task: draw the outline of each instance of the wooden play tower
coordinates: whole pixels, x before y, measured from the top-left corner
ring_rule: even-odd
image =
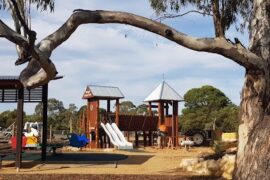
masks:
[[[167,135],[172,141],[173,147],[177,147],[178,145],[178,102],[183,101],[183,99],[169,84],[164,81],[143,101],[149,103],[149,111],[152,112],[153,108],[157,108],[158,112],[158,127],[161,125],[165,125],[167,129],[168,134]]]
[[[124,97],[121,91],[117,87],[105,86],[88,85],[84,93],[83,98],[87,100],[87,113],[85,133],[89,136],[87,137],[90,138],[90,142],[89,146],[92,148],[102,148],[103,144],[105,145],[107,140],[109,140],[105,137],[107,136],[101,137],[100,128],[99,126],[101,121],[105,123],[110,121],[111,120],[109,115],[111,110],[111,101],[115,100],[115,119],[113,120],[118,126],[119,122],[119,99],[124,98]],[[106,113],[105,115],[101,117],[100,114],[100,100],[104,100],[107,102],[107,106]]]
[[[172,88],[164,81],[144,100],[149,104],[149,115],[133,115],[119,114],[119,99],[124,98],[123,94],[117,87],[105,86],[97,86],[91,85],[87,86],[82,99],[87,99],[87,114],[83,122],[83,130],[90,139],[89,147],[94,148],[104,148],[111,144],[109,139],[100,126],[100,122],[107,123],[115,122],[121,131],[130,132],[135,132],[135,146],[138,146],[139,142],[138,132],[143,132],[143,146],[152,145],[153,137],[153,132],[157,131],[161,124],[167,128],[167,140],[171,140],[173,148],[178,146],[178,102],[184,99]],[[100,112],[100,100],[105,100],[107,103],[107,108],[105,112]],[[111,100],[115,101],[115,113],[111,113]],[[156,107],[158,111],[158,116],[151,111]]]

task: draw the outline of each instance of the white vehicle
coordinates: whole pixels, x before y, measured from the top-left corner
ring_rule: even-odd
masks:
[[[33,136],[37,137],[40,136],[40,132],[42,131],[42,126],[43,126],[42,122],[26,122],[24,126],[24,132],[25,130],[24,135],[27,137]]]

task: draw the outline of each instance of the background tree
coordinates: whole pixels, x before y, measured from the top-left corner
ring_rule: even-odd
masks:
[[[224,132],[236,132],[238,129],[239,116],[238,115],[238,107],[233,104],[230,100],[223,92],[217,89],[212,86],[206,85],[199,88],[194,88],[188,91],[184,96],[185,103],[185,107],[182,111],[183,114],[180,117],[180,121],[179,125],[182,132],[186,132],[187,130],[199,128],[200,129],[211,129],[215,121],[216,127],[220,129]]]
[[[149,114],[148,111],[148,106],[146,104],[142,104],[137,106],[135,112],[136,110],[136,115],[148,115]]]
[[[124,101],[120,103],[120,105],[119,109],[120,113],[125,114],[135,114],[136,112],[136,106],[132,103],[134,102],[128,101]]]
[[[73,131],[73,126],[74,128],[77,124],[77,121],[78,119],[76,115],[77,115],[77,110],[76,112],[77,108],[76,105],[74,103],[70,103],[72,104],[69,104],[69,106],[66,110],[66,117],[69,122],[69,129],[71,134]]]
[[[49,98],[48,101],[48,124],[53,126],[54,129],[68,129],[69,126],[68,121],[66,117],[66,110],[64,107],[63,102],[58,100],[54,98]],[[42,120],[42,103],[38,103],[36,107],[35,108],[35,115],[41,118]]]
[[[28,28],[18,9],[18,5],[15,0],[11,0],[14,9],[19,20],[28,36],[27,38],[23,37],[0,20],[0,37],[5,38],[20,47],[20,55],[18,64],[29,61],[28,66],[20,73],[20,79],[25,87],[34,87],[48,82],[54,78],[57,73],[56,69],[50,58],[52,51],[68,39],[77,28],[78,26],[88,23],[119,23],[132,25],[160,35],[185,47],[193,50],[219,54],[232,60],[245,68],[246,72],[242,94],[241,109],[242,114],[239,129],[239,141],[237,157],[235,178],[242,179],[262,179],[269,176],[269,164],[270,158],[269,154],[270,144],[268,138],[270,135],[269,127],[270,101],[270,38],[269,34],[270,28],[270,0],[241,0],[237,1],[229,0],[206,0],[202,1],[192,0],[156,0],[156,2],[177,3],[170,7],[176,7],[175,10],[180,10],[180,5],[185,7],[190,6],[194,7],[197,12],[204,14],[209,13],[213,18],[213,25],[215,32],[215,37],[201,38],[193,37],[182,33],[164,24],[143,17],[128,13],[122,12],[81,10],[75,10],[69,19],[56,31],[39,42],[35,43],[36,33]],[[236,20],[237,15],[248,21],[250,29],[250,43],[248,49],[242,45],[236,37],[234,42],[225,38],[226,31]],[[166,11],[168,7],[164,6],[162,12]],[[255,153],[260,151],[260,155]],[[21,54],[27,54],[22,57]]]
[[[7,128],[8,127],[15,122],[16,122],[17,114],[17,110],[13,109],[15,110],[10,111],[10,110],[5,111],[0,114],[0,126],[4,128]]]

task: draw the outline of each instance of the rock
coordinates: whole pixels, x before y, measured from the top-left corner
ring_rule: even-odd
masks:
[[[179,166],[181,167],[179,168],[185,169],[190,166],[195,164],[199,162],[199,158],[184,158],[186,159],[182,159]]]
[[[62,148],[62,151],[69,151],[76,152],[80,151],[80,148],[78,148],[70,146],[66,146]]]
[[[107,152],[114,152],[116,150],[113,148],[106,148],[102,151]]]
[[[237,152],[237,147],[232,147],[227,149],[226,149],[225,153],[228,154],[236,154]]]
[[[220,168],[219,163],[217,161],[213,160],[208,160],[207,163],[207,167],[209,170],[215,172],[213,171],[218,171]]]
[[[193,171],[193,166],[188,166],[187,165],[186,170],[190,172]]]
[[[194,172],[200,175],[211,175],[222,176],[223,178],[230,179],[232,178],[232,174],[234,169],[235,157],[235,155],[226,155],[221,158],[223,159],[214,160],[212,159],[203,161],[201,158],[192,158],[182,159],[180,163],[180,168],[181,168],[187,171]]]
[[[222,174],[223,179],[224,178],[230,180],[232,179],[232,174],[225,172]]]

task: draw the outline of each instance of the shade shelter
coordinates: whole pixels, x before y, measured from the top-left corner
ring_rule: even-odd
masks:
[[[119,123],[119,99],[124,98],[123,94],[118,87],[106,86],[88,85],[83,95],[83,99],[87,99],[87,119],[85,132],[90,138],[90,147],[93,148],[101,148],[103,145],[103,141],[105,145],[106,143],[106,135],[104,139],[105,140],[102,140],[99,131],[99,127],[100,121],[106,121],[103,123],[105,123],[110,120],[110,118],[109,114],[111,110],[111,101],[114,100],[116,101],[115,106],[116,109],[115,114],[115,122],[117,126]],[[99,113],[100,105],[100,100],[104,100],[108,102],[107,103],[106,115],[104,119],[100,119],[100,111]]]
[[[22,154],[22,142],[23,120],[23,115],[24,103],[37,103],[42,102],[43,104],[42,123],[43,121],[42,138],[42,149],[41,153],[42,161],[46,160],[47,133],[47,117],[48,95],[48,84],[31,89],[25,89],[18,76],[0,76],[0,103],[17,103],[17,118],[16,122],[17,122],[16,145],[16,166],[18,171],[21,167]],[[56,76],[54,80],[62,78],[62,76]]]
[[[178,102],[183,101],[183,99],[169,84],[164,81],[155,89],[150,93],[144,101],[149,103],[149,112],[152,112],[153,107],[154,108],[158,108],[158,126],[163,125],[167,126],[168,136],[172,138],[172,143],[174,147],[178,146]],[[172,110],[170,112],[170,106]]]

